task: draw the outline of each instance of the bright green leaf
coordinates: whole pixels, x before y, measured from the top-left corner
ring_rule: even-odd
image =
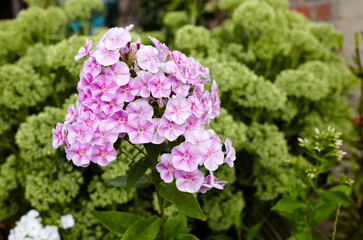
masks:
[[[336,204],[340,203],[339,202],[344,206],[354,205],[354,204],[343,192],[339,191],[331,191],[320,189],[317,192],[318,196],[328,202],[333,202]]]
[[[197,240],[199,239],[195,236],[191,234],[179,234],[177,238],[175,239],[178,240]]]
[[[336,204],[332,202],[328,203],[327,202],[323,202],[319,204],[311,211],[310,216],[310,225],[311,227],[315,227],[321,222],[325,219],[329,217],[336,209],[337,205]]]
[[[146,158],[141,158],[139,161],[132,165],[127,176],[126,186],[127,188],[127,192],[130,192],[131,189],[134,185],[144,174],[148,168],[146,162],[147,161]]]
[[[246,240],[251,240],[255,239],[255,238],[259,232],[263,224],[263,222],[261,222],[253,226],[249,229],[248,234]]]
[[[136,222],[131,226],[129,227],[123,236],[121,240],[152,240],[156,237],[161,225],[163,220],[157,216],[153,216],[145,220],[141,220]]]
[[[338,191],[343,192],[348,198],[351,192],[351,187],[344,184],[340,184],[338,185],[337,185],[333,187],[330,188],[329,191]]]
[[[206,217],[203,212],[196,198],[191,194],[179,191],[176,187],[175,184],[166,184],[162,183],[156,186],[159,193],[162,197],[168,201],[172,202],[179,211],[184,214],[191,217],[199,219],[205,221]]]
[[[284,213],[291,214],[295,212],[296,211],[307,211],[309,208],[307,204],[294,199],[286,198],[281,198],[271,210],[276,211],[280,213]]]
[[[89,210],[90,213],[105,227],[112,232],[113,232],[119,235],[122,235],[132,224],[140,219],[137,215],[130,213],[126,212],[110,211],[103,211]]]
[[[126,188],[127,186],[127,175],[123,175],[125,176],[119,176],[109,180],[107,182],[111,184],[112,185],[119,187],[123,187]],[[147,175],[143,175],[139,180],[134,183],[134,187],[139,188],[144,188],[150,185],[151,183],[150,184],[151,177]]]

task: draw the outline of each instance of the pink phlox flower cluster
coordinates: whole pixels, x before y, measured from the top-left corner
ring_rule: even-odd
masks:
[[[220,110],[220,101],[218,97],[218,87],[213,79],[211,91],[205,90],[204,85],[210,80],[208,68],[203,67],[200,63],[178,51],[171,51],[165,44],[154,38],[150,38],[154,45],[142,45],[140,39],[131,43],[131,26],[125,28],[117,27],[107,31],[92,51],[91,49],[92,41],[86,41],[86,47],[80,49],[74,59],[78,60],[85,56],[90,57],[85,61],[79,77],[77,103],[69,107],[64,123],[58,123],[53,132],[53,147],[57,149],[60,145],[65,144],[66,158],[77,166],[87,167],[91,162],[104,167],[117,158],[117,152],[113,145],[119,138],[127,138],[133,144],[160,144],[166,141],[172,142],[178,140],[180,144],[174,147],[171,152],[162,154],[156,168],[159,172],[162,180],[169,183],[176,179],[176,186],[181,191],[193,193],[198,192],[205,192],[213,188],[222,189],[226,183],[215,178],[213,174],[222,164],[226,163],[232,168],[236,157],[236,153],[229,138],[225,142],[224,147],[216,133],[211,129],[204,128],[211,119],[218,117]],[[202,167],[210,174],[206,178],[202,172]]]

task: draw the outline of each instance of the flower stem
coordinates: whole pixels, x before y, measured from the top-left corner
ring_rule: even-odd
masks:
[[[157,192],[157,197],[159,206],[159,210],[158,214],[162,219],[162,240],[166,240],[167,239],[166,236],[165,225],[164,208],[164,202],[160,195],[158,191]]]
[[[335,219],[333,231],[332,240],[335,240],[336,233],[336,229],[339,216],[341,206],[341,202],[339,202],[337,209],[336,217]]]

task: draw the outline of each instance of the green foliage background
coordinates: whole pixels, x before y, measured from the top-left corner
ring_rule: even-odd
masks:
[[[331,25],[312,23],[301,15],[288,9],[287,0],[222,0],[208,2],[203,10],[206,15],[214,9],[223,9],[228,17],[217,27],[211,30],[197,25],[203,15],[193,10],[196,1],[190,1],[185,10],[178,8],[179,1],[158,13],[162,29],[151,34],[174,48],[194,57],[210,70],[211,77],[217,81],[222,105],[220,117],[210,123],[223,140],[229,136],[237,152],[236,168],[221,168],[215,176],[229,182],[224,191],[212,191],[198,197],[209,220],[209,224],[195,222],[193,226],[203,229],[210,228],[214,233],[223,232],[235,238],[232,226],[239,227],[242,220],[248,228],[260,221],[261,216],[278,222],[283,220],[269,210],[280,195],[294,191],[296,184],[300,184],[294,164],[296,159],[301,153],[296,140],[298,136],[307,137],[311,136],[315,127],[323,129],[331,126],[344,133],[343,139],[352,139],[351,123],[352,111],[344,95],[357,85],[357,79],[347,71],[339,54],[341,34]],[[120,151],[117,160],[107,167],[91,166],[83,169],[66,162],[63,149],[56,151],[52,148],[51,130],[59,122],[63,122],[68,105],[75,102],[74,94],[84,59],[75,63],[74,56],[87,39],[92,39],[95,45],[102,35],[103,31],[91,37],[84,34],[89,30],[92,11],[102,9],[99,1],[67,1],[60,7],[51,1],[28,1],[31,7],[22,11],[15,20],[0,21],[0,220],[10,225],[31,207],[41,212],[44,223],[56,225],[60,215],[71,213],[75,216],[76,226],[67,230],[61,230],[62,239],[113,239],[117,237],[105,229],[88,213],[86,209],[119,210],[129,211],[148,217],[154,212],[153,189],[134,190],[129,196],[124,189],[111,186],[106,181],[127,172],[129,161]],[[75,33],[69,30],[73,20],[81,20],[81,30]],[[123,143],[120,148],[131,155],[136,154],[129,144]],[[146,45],[147,33],[138,30],[133,39],[140,35]],[[267,228],[263,234],[268,238],[274,237],[272,230]],[[170,209],[170,216],[175,216],[175,210]]]

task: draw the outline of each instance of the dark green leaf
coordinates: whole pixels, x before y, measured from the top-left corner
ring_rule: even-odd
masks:
[[[195,236],[191,234],[179,234],[177,238],[175,239],[178,240],[197,240],[199,239]]]
[[[145,158],[141,158],[139,161],[132,165],[127,175],[127,179],[126,184],[127,192],[130,192],[131,189],[138,180],[143,176],[145,172],[148,168],[146,162],[147,161]]]
[[[123,236],[121,240],[152,240],[156,237],[161,225],[163,220],[157,216],[153,216],[145,220],[141,220],[136,222],[131,226],[129,227]]]
[[[327,202],[323,202],[315,206],[315,208],[311,211],[310,216],[310,226],[312,227],[316,227],[321,222],[325,219],[329,217],[336,209],[337,205],[336,204],[332,202],[328,203]]]
[[[89,210],[90,213],[105,227],[112,232],[117,233],[115,234],[121,235],[135,222],[139,220],[139,217],[136,215],[131,213],[114,211],[103,211]]]
[[[156,163],[158,159],[160,152],[160,145],[150,144],[144,144],[144,146],[146,150],[147,154],[150,158],[153,163]]]
[[[215,236],[211,239],[216,240],[233,240],[233,239],[225,235],[218,235],[216,236]]]
[[[176,187],[174,183],[170,184],[166,184],[162,183],[156,186],[159,193],[162,197],[168,201],[172,202],[179,211],[184,214],[191,217],[199,219],[205,221],[206,217],[203,212],[196,198],[191,194],[179,191]]]
[[[168,219],[165,225],[165,229],[167,238],[169,239],[173,237],[176,238],[179,234],[188,232],[187,225],[187,217],[183,214],[179,214],[176,216]]]
[[[107,182],[111,184],[112,185],[119,187],[123,187],[126,188],[127,186],[127,175],[123,175],[125,176],[119,176],[109,180]],[[139,188],[144,188],[150,185],[151,184],[150,179],[151,181],[151,177],[147,175],[143,175],[139,180],[135,182],[134,187]]]
[[[325,200],[327,202],[333,202],[336,204],[340,203],[339,202],[344,206],[354,205],[354,204],[343,192],[339,191],[329,191],[321,189],[320,188],[317,192],[318,196]]]
[[[251,240],[255,239],[255,238],[259,232],[263,224],[263,222],[261,222],[253,226],[249,229],[248,234],[246,240]]]

